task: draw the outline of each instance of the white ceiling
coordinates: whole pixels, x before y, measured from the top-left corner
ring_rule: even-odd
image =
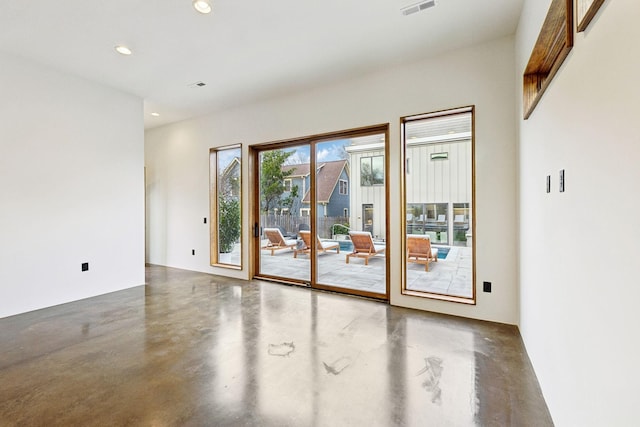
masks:
[[[0,51],[20,56],[139,96],[145,100],[145,128],[152,127],[346,78],[353,78],[390,65],[422,59],[445,51],[479,43],[514,33],[524,0],[437,0],[437,6],[409,16],[402,16],[400,8],[417,2],[413,0],[279,0],[263,1],[213,0],[213,14],[201,15],[192,8],[190,0],[3,0],[0,4]],[[116,44],[126,44],[135,53],[128,57],[117,54],[113,49]],[[188,85],[198,81],[206,82],[206,87],[191,89]],[[160,117],[149,116],[152,111],[160,112]]]

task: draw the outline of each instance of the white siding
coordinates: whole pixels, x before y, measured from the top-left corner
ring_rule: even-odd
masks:
[[[406,177],[406,199],[407,203],[471,202],[472,191],[471,168],[471,141],[465,141],[449,142],[440,144],[408,145],[406,152],[406,156],[409,162],[409,172]],[[448,152],[448,160],[431,160],[431,154]]]
[[[386,233],[386,210],[385,185],[361,186],[361,158],[366,157],[384,156],[384,150],[373,150],[369,151],[355,152],[350,154],[350,165],[352,173],[350,183],[350,229],[359,231],[363,229],[363,205],[368,204],[372,204],[374,209],[373,234],[383,239]]]

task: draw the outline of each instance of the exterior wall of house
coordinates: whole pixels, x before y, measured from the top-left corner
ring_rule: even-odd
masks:
[[[304,196],[304,192],[307,187],[305,181],[309,178],[297,176],[293,176],[287,179],[291,179],[291,188],[298,186],[298,196],[294,199],[288,214],[299,216],[300,214],[300,209],[308,207],[308,205],[303,203],[302,199]],[[282,195],[282,199],[289,197],[290,193],[289,191],[285,191]]]
[[[334,189],[327,206],[326,216],[333,217],[340,217],[344,216],[344,210],[346,207],[350,212],[350,194],[349,196],[350,189],[348,184],[349,182],[349,177],[346,171],[347,170],[343,170]],[[345,180],[347,183],[347,194],[343,195],[339,193],[339,180]]]
[[[384,147],[382,147],[363,151],[359,150],[353,151],[349,151],[350,155],[350,164],[351,176],[349,193],[350,201],[350,226],[351,230],[358,231],[366,230],[371,232],[373,236],[384,237],[386,234],[386,200],[385,185],[362,185],[362,181],[361,158],[366,157],[385,156]],[[372,205],[373,209],[373,218],[372,223],[368,223],[364,213],[364,209],[365,205]]]
[[[407,234],[429,234],[433,242],[451,245],[464,245],[468,237],[472,236],[473,231],[470,226],[472,223],[472,172],[471,140],[465,140],[437,143],[413,144],[409,141],[406,151],[406,202],[413,207],[416,212],[412,212],[407,208]],[[427,223],[437,224],[437,217],[433,211],[426,213],[420,212],[420,207],[424,212],[425,204],[438,204],[443,210],[437,212],[445,215],[441,230],[447,232],[441,234],[433,230],[429,231],[422,227]],[[447,159],[430,159],[433,153],[447,153]],[[456,214],[464,214],[464,221],[455,222]],[[468,209],[456,209],[456,207],[466,205]]]
[[[408,145],[406,155],[409,165],[409,170],[406,181],[406,197],[407,203],[440,202],[470,202],[472,193],[471,178],[471,140],[418,145]],[[431,153],[447,152],[449,157],[445,160],[431,160]]]
[[[228,185],[231,191],[231,196],[237,199],[237,198],[240,193],[240,189],[239,182],[233,178],[241,176],[240,165],[239,161],[234,161],[231,168],[229,170],[227,177],[234,180]]]

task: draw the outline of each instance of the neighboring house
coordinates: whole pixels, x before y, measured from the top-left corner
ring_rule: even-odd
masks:
[[[342,217],[350,215],[349,184],[349,167],[347,159],[320,163],[316,172],[316,195],[317,203],[316,208],[318,217]],[[299,198],[292,203],[291,214],[297,214],[301,216],[308,216],[310,212],[310,188],[309,184],[310,176],[310,164],[284,165],[282,171],[292,171],[291,175],[285,180],[285,191],[283,198],[289,197],[289,189],[297,185]]]
[[[220,176],[221,183],[220,181],[218,188],[219,193],[231,196],[234,198],[238,198],[240,194],[240,180],[241,172],[240,170],[241,166],[239,157],[234,157],[229,164],[222,172]]]
[[[302,198],[308,188],[308,181],[310,173],[310,164],[298,164],[294,165],[286,165],[282,167],[283,172],[291,171],[291,175],[284,179],[284,186],[285,190],[280,199],[285,199],[289,197],[293,188],[297,186],[298,190],[298,195],[292,202],[290,208],[285,207],[280,209],[280,213],[302,216]]]
[[[371,232],[373,236],[382,237],[386,235],[386,200],[385,189],[384,156],[385,152],[384,143],[377,142],[365,144],[348,146],[344,149],[349,153],[351,166],[353,173],[353,178],[350,182],[350,189],[352,212],[350,212],[350,221],[351,229]]]
[[[450,245],[466,246],[467,237],[471,237],[472,211],[472,199],[471,118],[464,115],[458,117],[450,117],[425,125],[418,130],[412,129],[412,136],[407,140],[406,147],[405,179],[406,185],[406,221],[408,234],[430,234],[432,242]],[[441,128],[446,125],[445,134]]]

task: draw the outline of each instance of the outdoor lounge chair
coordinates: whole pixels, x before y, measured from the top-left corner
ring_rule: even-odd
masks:
[[[297,253],[310,253],[311,245],[311,231],[302,230],[301,229],[299,233],[304,243],[303,248],[294,250],[294,258],[297,258]],[[321,241],[316,235],[316,249],[318,253],[323,253],[329,250],[335,249],[336,253],[340,253],[340,248],[339,243],[333,242]]]
[[[278,228],[285,240],[291,239],[295,239],[297,237],[295,233],[291,234],[286,231],[283,227],[279,226],[270,228]]]
[[[369,258],[379,254],[384,254],[386,249],[386,245],[375,244],[370,233],[365,231],[350,231],[349,233],[353,246],[353,252],[346,255],[346,262],[348,265],[350,257],[365,258],[365,265],[368,265]]]
[[[289,248],[294,249],[297,244],[297,240],[285,240],[282,234],[278,228],[263,228],[263,234],[268,240],[267,244],[260,249],[266,249],[271,251],[271,255],[273,256],[275,250],[285,249]]]
[[[429,272],[429,261],[437,262],[438,258],[438,248],[431,248],[430,237],[427,235],[409,235],[407,238],[407,262],[412,262],[421,264],[425,264],[425,271]]]

